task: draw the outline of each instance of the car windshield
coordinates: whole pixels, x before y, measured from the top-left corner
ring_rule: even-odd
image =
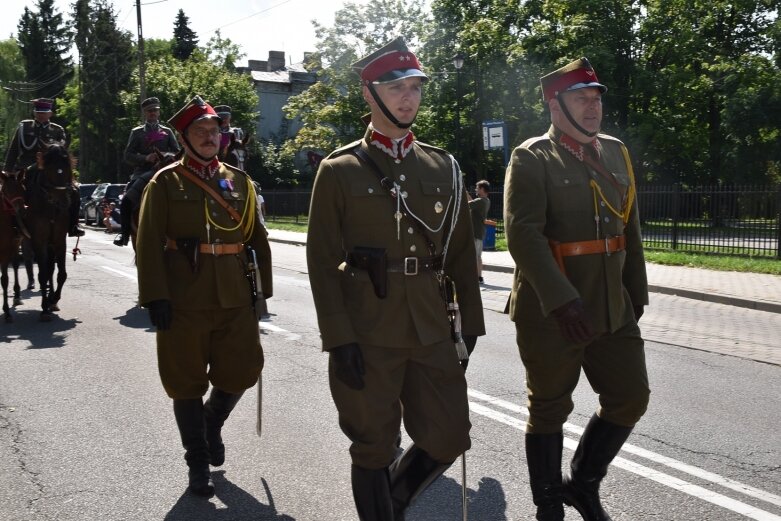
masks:
[[[124,189],[124,185],[118,184],[116,185],[110,185],[107,190],[106,197],[110,199],[114,199],[118,198],[121,193],[122,193]]]
[[[93,200],[94,199],[98,199],[103,197],[106,192],[108,185],[99,185],[95,190],[92,195]]]
[[[87,184],[89,185],[80,185],[79,188],[80,196],[83,197],[87,197],[91,195],[95,190],[96,189],[96,185],[92,184]]]

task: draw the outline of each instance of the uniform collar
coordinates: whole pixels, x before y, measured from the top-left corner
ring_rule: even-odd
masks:
[[[596,156],[596,158],[600,158],[602,153],[602,145],[598,138],[595,137],[590,143],[583,144],[554,126],[550,127],[549,134],[553,141],[557,143],[568,151],[577,159],[582,162],[584,161],[584,153],[590,148]]]
[[[220,170],[220,162],[215,156],[209,164],[203,164],[185,155],[182,160],[182,165],[200,178],[207,181],[213,178],[216,173]]]
[[[155,123],[151,123],[147,121],[144,126],[146,131],[155,131],[160,129],[160,126],[159,122]]]
[[[405,158],[413,146],[415,138],[414,134],[410,130],[403,138],[397,139],[393,139],[379,132],[370,125],[368,129],[369,133],[368,142],[372,145],[383,151],[397,162]]]

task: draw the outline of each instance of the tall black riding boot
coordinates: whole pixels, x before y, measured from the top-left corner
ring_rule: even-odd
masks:
[[[526,433],[525,438],[525,450],[532,494],[534,503],[537,507],[536,520],[541,521],[564,521],[564,514],[562,492],[562,474],[561,470],[563,439],[563,433],[538,434]]]
[[[132,222],[134,207],[133,203],[129,197],[124,197],[120,204],[120,211],[121,231],[120,235],[112,242],[118,246],[125,246],[128,244],[130,236],[131,236]]]
[[[360,521],[393,521],[393,507],[390,492],[390,482],[388,468],[376,469],[366,469],[353,464],[351,474],[353,494]]]
[[[632,427],[620,426],[606,421],[600,418],[595,414],[591,419],[584,432],[571,463],[571,475],[565,479],[563,485],[563,494],[565,503],[576,508],[585,521],[611,521],[610,517],[602,507],[599,495],[600,484],[607,472],[608,466],[617,454],[632,431]]]
[[[394,461],[390,467],[391,496],[393,501],[394,521],[404,521],[404,513],[408,506],[431,484],[453,464],[451,463],[442,463],[435,460],[425,451],[413,443],[404,452],[401,456]]]
[[[238,402],[243,394],[243,392],[234,394],[223,391],[217,388],[213,387],[210,395],[204,406],[204,413],[206,428],[206,438],[209,446],[210,462],[214,466],[220,466],[224,463],[225,455],[225,447],[221,435],[221,430],[227,418]]]
[[[185,459],[189,468],[189,490],[196,495],[210,497],[215,493],[209,470],[209,452],[205,434],[204,406],[200,398],[197,399],[173,399],[173,406],[175,417],[185,451]]]

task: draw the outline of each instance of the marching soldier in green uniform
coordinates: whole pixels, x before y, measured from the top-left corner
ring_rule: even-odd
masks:
[[[144,100],[141,105],[145,123],[132,129],[126,147],[124,155],[126,162],[134,166],[133,171],[120,206],[121,226],[121,234],[115,239],[114,244],[118,246],[126,246],[131,234],[132,219],[133,213],[140,203],[144,188],[155,172],[155,167],[160,157],[155,153],[155,149],[162,153],[179,153],[179,146],[171,129],[159,123],[160,109],[160,100],[154,96]]]
[[[409,129],[417,114],[426,77],[417,59],[400,37],[352,66],[360,76],[365,99],[371,110],[371,122],[363,139],[333,152],[320,164],[312,195],[307,243],[308,270],[324,349],[329,353],[329,382],[342,430],[351,442],[353,494],[360,520],[401,520],[409,503],[470,446],[470,427],[465,378],[453,340],[462,335],[470,349],[484,330],[481,296],[477,282],[474,244],[466,197],[458,165],[446,151],[418,142]],[[395,462],[396,442],[402,420],[414,443]],[[443,293],[451,295],[454,282],[461,316],[449,315]]]
[[[55,143],[66,145],[68,140],[66,133],[62,126],[50,121],[53,114],[54,100],[47,98],[38,98],[31,101],[33,108],[34,119],[24,120],[20,122],[7,152],[4,168],[5,172],[15,172],[30,169],[29,178],[25,181],[28,187],[35,182],[37,154],[43,151],[48,144]],[[84,236],[84,232],[78,224],[78,216],[80,204],[79,190],[72,185],[69,197],[69,205],[70,227],[68,235],[72,237]]]
[[[647,408],[649,391],[643,340],[637,323],[648,303],[647,283],[631,160],[623,142],[599,132],[602,118],[602,96],[606,91],[587,59],[581,58],[541,78],[543,95],[551,114],[552,126],[545,135],[528,140],[514,150],[505,181],[505,227],[509,249],[516,263],[509,313],[515,323],[520,354],[526,369],[529,415],[526,430],[526,453],[532,492],[538,520],[557,521],[564,519],[563,502],[576,508],[586,521],[609,521],[599,499],[599,487],[609,465]],[[582,369],[599,398],[600,407],[588,423],[572,460],[570,475],[561,482],[562,427],[573,407],[572,396]]]
[[[185,152],[182,159],[160,170],[147,185],[142,202],[137,247],[139,302],[148,309],[152,323],[157,329],[158,366],[163,386],[171,398],[189,469],[189,490],[197,495],[210,496],[214,491],[208,464],[219,467],[224,461],[225,449],[221,436],[222,425],[245,391],[257,383],[264,361],[257,318],[253,306],[259,277],[265,298],[272,297],[271,254],[265,231],[259,220],[253,184],[245,173],[221,163],[216,159],[219,143],[218,117],[211,106],[197,96],[171,118],[170,123],[179,133]],[[202,399],[210,384],[214,387],[204,405]]]

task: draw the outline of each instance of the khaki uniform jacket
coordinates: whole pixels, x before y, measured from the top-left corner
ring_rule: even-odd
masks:
[[[51,122],[44,126],[39,124],[34,120],[23,120],[19,124],[7,152],[4,168],[7,172],[22,170],[36,162],[36,155],[44,144],[59,141],[66,141],[66,134],[64,129],[58,124]]]
[[[147,171],[155,165],[146,161],[146,156],[154,151],[155,146],[161,152],[179,152],[179,146],[172,130],[162,124],[158,125],[159,130],[167,136],[165,138],[153,142],[147,139],[147,124],[132,128],[124,154],[125,161],[134,167],[131,178],[133,178]]]
[[[173,170],[181,161],[177,161],[158,172],[147,186],[142,200],[137,243],[137,262],[139,289],[139,301],[143,306],[154,300],[165,299],[170,300],[174,308],[198,310],[251,306],[250,288],[246,276],[247,256],[245,250],[236,255],[214,255],[201,253],[199,270],[195,274],[184,254],[177,250],[164,251],[165,238],[199,238],[202,243],[242,243],[243,239],[241,230],[226,231],[217,229],[212,225],[207,238],[205,206],[215,222],[222,228],[234,228],[236,224],[225,210],[198,186]],[[243,172],[222,163],[219,172],[207,183],[243,216],[248,199],[248,176]],[[254,230],[247,243],[256,250],[261,277],[263,294],[267,298],[272,297],[271,253],[265,229],[260,223],[256,209]],[[225,196],[218,183],[220,178],[233,180],[235,198],[229,194]]]
[[[397,164],[391,157],[368,143],[369,130],[365,139],[335,151],[322,161],[313,187],[307,242],[307,258],[310,279],[324,350],[350,343],[391,347],[407,347],[432,344],[449,338],[450,330],[445,307],[436,278],[431,271],[410,277],[401,273],[388,273],[387,298],[377,299],[367,272],[344,265],[345,255],[358,246],[386,249],[389,261],[398,261],[408,256],[430,256],[425,241],[414,225],[405,218],[401,221],[399,241],[395,218],[396,202],[380,184],[378,175],[350,152],[358,143],[377,164],[385,175],[399,183],[411,211],[435,230],[445,217],[446,224],[436,233],[425,231],[436,245],[436,254],[442,253],[456,198],[453,182],[453,165],[447,153],[439,149],[415,142],[407,156]],[[463,322],[463,334],[484,335],[483,311],[477,276],[473,234],[464,189],[444,269],[455,280]],[[438,202],[443,211],[435,211]]]
[[[614,214],[597,198],[600,232],[596,235],[594,194],[588,182],[592,179],[597,182],[610,205],[619,211],[622,207],[622,198],[629,186],[630,179],[619,140],[601,133],[598,138],[602,146],[601,163],[622,187],[621,193],[601,174],[593,170],[558,143],[561,132],[552,126],[548,134],[528,140],[514,150],[506,175],[504,220],[509,250],[516,264],[510,303],[510,317],[518,323],[540,323],[555,309],[580,296],[597,332],[614,332],[633,318],[632,305],[648,305],[647,282],[637,205],[633,205],[628,223]],[[564,242],[593,240],[622,234],[626,236],[626,250],[609,255],[599,254],[564,257],[567,277],[559,270],[548,243],[549,239]]]

